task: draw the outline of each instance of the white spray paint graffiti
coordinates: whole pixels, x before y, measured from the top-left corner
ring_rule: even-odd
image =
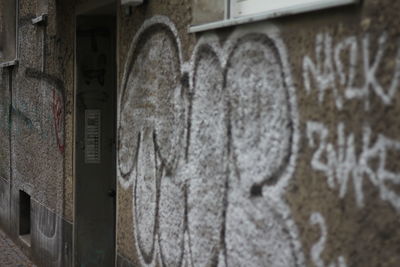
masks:
[[[0,224],[4,227],[6,227],[8,223],[10,214],[10,205],[9,207],[10,200],[9,185],[8,181],[1,177],[0,178]]]
[[[190,62],[182,62],[180,41],[175,26],[168,18],[157,16],[145,22],[133,41],[126,64],[119,104],[119,132],[118,177],[121,187],[126,190],[132,187],[134,200],[133,211],[135,228],[134,236],[141,266],[155,266],[161,262],[166,266],[254,266],[304,266],[304,261],[296,227],[290,215],[290,210],[281,198],[294,170],[299,139],[297,105],[287,59],[286,49],[276,28],[268,25],[247,27],[235,31],[221,48],[217,35],[206,34],[199,40]],[[252,86],[242,86],[248,83]]]
[[[332,262],[331,264],[327,265],[326,265],[324,261],[321,257],[322,254],[325,249],[325,246],[327,242],[328,231],[324,217],[319,213],[313,213],[310,217],[310,224],[312,225],[316,225],[320,228],[321,234],[321,236],[317,243],[311,248],[311,253],[310,251],[312,261],[316,267],[347,267],[347,265],[344,257],[343,256],[339,256],[337,260],[337,262]]]
[[[318,34],[316,40],[315,61],[309,56],[304,57],[303,64],[303,69],[304,87],[309,94],[315,88],[319,94],[318,102],[323,103],[326,93],[331,89],[336,106],[339,110],[343,109],[346,100],[355,99],[363,100],[367,111],[370,107],[369,98],[372,90],[379,98],[383,104],[388,105],[392,104],[394,98],[400,86],[400,38],[397,42],[398,48],[396,59],[390,59],[391,63],[384,61],[384,57],[388,50],[388,34],[384,31],[377,41],[378,48],[375,56],[371,52],[371,46],[376,44],[367,33],[360,42],[356,36],[349,37],[334,45],[332,38],[328,33]],[[393,63],[392,71],[393,75],[390,85],[383,85],[379,80],[377,76],[384,64],[389,64]],[[364,79],[362,87],[356,84],[356,78],[358,74]],[[357,65],[362,60],[362,66]],[[345,58],[343,54],[349,54]],[[361,74],[357,73],[360,68]],[[340,91],[341,87],[345,90]]]
[[[40,249],[39,257],[41,257],[41,262],[45,262],[47,266],[61,266],[62,262],[63,251],[62,232],[62,218],[45,207],[40,204],[35,202],[33,205],[35,211],[33,217],[33,222],[32,229],[34,240],[36,240],[37,244],[36,246]]]
[[[125,88],[130,88],[122,93],[120,101],[121,110],[120,115],[119,179],[122,186],[127,189],[132,185],[134,199],[133,212],[135,220],[135,240],[140,253],[140,261],[143,266],[154,264],[157,257],[162,257],[165,264],[176,266],[182,261],[183,233],[183,213],[182,200],[178,196],[183,196],[182,185],[178,178],[178,163],[183,154],[184,115],[182,112],[184,104],[180,95],[182,90],[180,86],[181,65],[181,58],[179,44],[176,31],[173,25],[163,17],[157,17],[152,20],[146,22],[136,37],[133,43],[143,42],[147,44],[138,52],[134,46],[130,51],[129,60],[125,74]],[[152,36],[145,35],[147,29],[161,25],[172,30],[156,30]],[[153,68],[155,61],[160,61],[157,68]],[[174,236],[168,236],[171,231]]]
[[[364,179],[368,178],[371,183],[378,188],[382,200],[387,201],[396,209],[400,212],[400,197],[394,190],[390,188],[390,184],[395,185],[400,185],[400,172],[397,173],[388,169],[386,163],[391,152],[400,153],[400,142],[389,138],[382,134],[378,135],[376,140],[373,144],[372,137],[372,129],[366,125],[363,129],[361,154],[357,155],[355,145],[357,137],[353,134],[345,135],[345,123],[339,123],[337,127],[337,144],[327,142],[330,134],[328,129],[324,124],[317,122],[311,121],[307,123],[307,137],[309,141],[309,146],[316,149],[311,162],[312,169],[323,172],[327,179],[329,187],[334,188],[339,188],[339,194],[342,199],[348,192],[348,184],[352,181],[358,206],[364,207],[364,196],[363,189]],[[379,163],[375,169],[372,164],[374,159]]]
[[[220,58],[217,54],[222,52],[216,41],[210,37],[208,43],[203,39],[199,44],[195,53],[196,57],[193,61],[193,75],[192,107],[190,139],[191,139],[188,154],[189,159],[188,168],[189,179],[188,210],[188,226],[190,233],[191,256],[194,266],[209,266],[211,261],[217,261],[220,253],[219,245],[223,242],[221,232],[224,222],[224,204],[226,192],[226,175],[227,167],[225,163],[227,158],[226,120],[226,116],[224,112],[225,104],[225,97],[223,87],[223,73]]]
[[[229,169],[226,224],[227,266],[248,266],[250,262],[254,266],[295,266],[302,263],[297,257],[299,247],[295,231],[291,227],[290,212],[281,197],[292,174],[297,155],[298,127],[297,109],[294,89],[291,82],[286,53],[277,28],[265,25],[257,27],[244,27],[234,33],[225,45],[226,57],[226,83],[230,131],[231,135]]]

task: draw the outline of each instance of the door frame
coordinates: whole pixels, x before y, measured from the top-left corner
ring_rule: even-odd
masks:
[[[73,185],[73,210],[72,249],[72,265],[75,267],[76,241],[76,204],[77,206],[76,197],[77,175],[76,168],[76,160],[77,140],[76,136],[77,122],[77,94],[78,90],[77,59],[77,17],[88,13],[99,8],[112,4],[115,4],[115,16],[116,20],[115,25],[115,74],[115,82],[116,90],[114,98],[115,110],[115,149],[116,149],[117,139],[117,125],[118,85],[119,84],[118,77],[118,35],[119,37],[118,28],[118,0],[90,0],[88,2],[75,6],[75,13],[73,21],[74,33],[74,58],[73,73],[74,77],[73,86],[73,121],[72,130],[73,134],[72,139],[72,163]],[[118,219],[117,208],[118,192],[117,188],[118,184],[116,173],[115,172],[116,184],[116,192],[114,208],[114,248],[114,266],[117,266],[117,217]],[[115,164],[117,164],[116,157],[115,158]]]

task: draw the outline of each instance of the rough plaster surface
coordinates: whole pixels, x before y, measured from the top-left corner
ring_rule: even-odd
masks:
[[[19,27],[20,42],[22,46],[20,50],[20,65],[15,69],[16,75],[12,90],[12,112],[11,116],[12,122],[11,126],[12,132],[12,146],[13,182],[16,187],[20,187],[33,194],[32,197],[45,205],[60,214],[63,208],[63,181],[64,135],[64,85],[59,74],[61,70],[58,64],[47,58],[58,57],[57,45],[54,40],[57,36],[48,36],[43,39],[43,32],[48,28],[36,27],[29,23],[21,21]],[[20,14],[21,20],[34,16],[33,10],[37,5],[21,0],[20,7]],[[57,75],[53,73],[58,71]]]
[[[224,0],[194,0],[192,1],[193,5],[193,22],[192,22],[194,25],[213,22],[223,20],[225,15],[225,6],[226,4]]]
[[[5,70],[0,70],[1,75],[0,82],[0,127],[0,138],[1,142],[0,151],[0,159],[1,157],[0,166],[0,177],[9,181],[10,177],[10,126],[9,115],[10,111],[9,106],[10,106],[9,83],[9,72]]]
[[[399,266],[399,206],[399,91],[399,1],[367,0],[358,5],[278,19],[279,32],[267,23],[223,29],[214,34],[190,35],[186,31],[191,21],[192,4],[185,0],[151,1],[134,11],[130,18],[120,14],[120,81],[120,97],[120,163],[118,210],[118,250],[126,257],[119,261],[122,266],[194,266],[327,266],[334,267],[357,266]],[[13,131],[11,147],[0,147],[0,175],[2,179],[0,205],[1,225],[10,223],[16,236],[19,188],[33,194],[34,200],[35,249],[39,259],[58,266],[58,253],[69,245],[59,243],[68,232],[58,216],[63,212],[72,221],[73,74],[72,47],[73,27],[70,18],[74,16],[69,1],[50,1],[46,67],[42,69],[43,50],[42,31],[29,23],[39,11],[35,1],[21,0],[19,36],[22,64],[13,70],[13,96],[8,95],[8,73],[3,69],[0,81],[0,115],[2,124],[11,117],[12,124],[0,125],[1,144],[9,140],[9,129]],[[64,114],[65,133],[61,132],[63,122],[48,116]],[[13,176],[9,171],[10,148]],[[60,154],[64,137],[65,155]],[[151,18],[154,13],[169,17]],[[11,191],[8,180],[15,182]]]
[[[158,87],[160,92],[181,87],[185,121],[183,146],[176,149],[177,164],[171,172],[156,177],[155,224],[149,233],[154,234],[155,245],[151,260],[140,251],[142,241],[132,236],[118,239],[118,250],[136,266],[155,266],[163,264],[169,266],[300,266],[336,267],[357,266],[398,266],[399,233],[398,229],[399,185],[399,102],[400,52],[398,11],[400,7],[396,1],[369,0],[357,5],[284,18],[277,21],[279,31],[267,23],[252,24],[199,35],[188,44],[188,34],[179,30],[186,25],[184,17],[169,11],[171,6],[179,6],[178,0],[168,4],[161,1],[159,9],[149,5],[137,14],[134,27],[124,27],[120,55],[128,55],[127,50],[141,52],[141,36],[156,35],[155,28],[163,30],[176,40],[171,51],[180,51],[180,81],[168,87]],[[119,207],[121,237],[129,229],[136,229],[138,217],[133,210],[131,219],[125,214],[124,204]],[[120,175],[120,194],[135,206],[134,176],[130,180]],[[120,91],[134,90],[123,82],[134,74],[128,67],[129,62],[122,70]],[[137,116],[130,112],[128,117],[119,116],[119,124],[128,129]],[[151,18],[151,14],[164,14],[168,17]],[[145,78],[138,74],[137,79],[146,84]],[[135,57],[128,56],[126,62],[135,61]],[[137,36],[130,42],[128,36],[133,34]],[[126,140],[126,131],[119,137]],[[121,102],[132,101],[121,97]]]
[[[400,261],[398,252],[400,238],[398,228],[399,217],[398,208],[400,172],[398,163],[399,155],[398,147],[400,128],[398,119],[399,109],[398,61],[399,51],[398,35],[400,22],[398,16],[394,15],[400,7],[397,1],[364,1],[361,6],[344,8],[324,14],[309,14],[297,18],[301,23],[293,24],[294,19],[286,21],[282,27],[284,40],[288,47],[293,73],[293,78],[299,85],[298,99],[302,134],[301,145],[302,153],[298,160],[294,179],[287,193],[293,216],[298,226],[308,266],[398,266]]]
[[[37,5],[39,1],[20,0],[19,5],[18,37],[19,63],[16,67],[2,69],[0,110],[1,118],[0,136],[2,145],[1,152],[0,175],[2,179],[6,179],[2,185],[3,192],[0,202],[2,207],[1,224],[10,226],[4,228],[29,255],[41,266],[66,266],[70,265],[72,242],[72,231],[63,218],[65,202],[64,193],[65,122],[66,84],[71,81],[67,77],[70,72],[65,71],[69,64],[62,64],[69,60],[66,45],[67,41],[62,39],[66,32],[61,32],[62,26],[58,21],[66,19],[57,12],[61,4],[54,1],[48,1],[49,22],[47,27],[32,25],[31,19],[38,15],[43,13],[43,6]],[[31,197],[31,248],[26,247],[18,237],[19,233],[19,198],[20,190],[28,193]],[[69,52],[73,49],[69,41]]]

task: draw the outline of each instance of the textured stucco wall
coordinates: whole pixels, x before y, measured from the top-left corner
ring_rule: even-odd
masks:
[[[400,2],[392,0],[364,0],[361,4],[304,14],[197,34],[188,34],[187,29],[192,22],[193,0],[151,0],[128,16],[119,8],[118,25],[119,98],[118,113],[118,210],[117,241],[119,266],[372,266],[400,266],[400,234],[399,229],[400,195],[400,126],[398,118],[400,111]],[[17,240],[19,189],[32,195],[32,247],[27,253],[44,266],[67,266],[71,264],[73,205],[73,66],[74,4],[70,1],[49,1],[49,22],[46,28],[31,25],[30,20],[43,11],[36,1],[20,0],[19,41],[20,64],[12,69],[0,69],[0,225]]]
[[[225,0],[194,0],[193,2],[192,0],[193,12],[193,19],[192,24],[195,25],[205,23],[213,22],[221,20],[223,20],[225,16]]]
[[[64,266],[69,265],[72,248],[72,208],[72,174],[72,167],[66,173],[64,157],[71,157],[72,141],[67,148],[65,140],[65,132],[66,118],[71,126],[73,71],[73,18],[69,12],[73,12],[66,3],[50,1],[45,9],[43,5],[44,1],[19,0],[18,37],[19,65],[1,70],[1,100],[0,104],[1,124],[0,135],[2,146],[0,150],[1,159],[0,163],[1,191],[0,204],[2,208],[0,215],[1,225],[26,252],[41,266]],[[31,247],[27,247],[19,238],[19,195],[20,189],[31,196]],[[47,25],[32,25],[31,19],[44,13],[49,13]]]
[[[400,181],[400,124],[398,118],[400,107],[400,21],[397,15],[400,5],[399,1],[365,1],[361,7],[339,9],[335,12],[298,17],[304,21],[300,28],[292,25],[294,20],[284,22],[285,40],[289,51],[297,51],[289,54],[294,77],[298,84],[299,107],[301,122],[301,153],[298,160],[294,179],[287,195],[296,224],[301,231],[303,250],[310,265],[325,266],[334,263],[339,267],[343,260],[347,266],[396,266],[400,264],[399,221],[400,193],[398,185]]]
[[[9,75],[4,70],[0,70],[1,74],[0,83],[0,143],[2,144],[0,147],[0,182],[0,224],[3,229],[9,229],[10,201],[9,202],[10,196],[10,138],[9,115],[10,108],[9,80]]]
[[[379,1],[367,0],[358,5],[337,8],[213,31],[195,35],[187,33],[187,27],[191,22],[191,1],[149,1],[128,17],[121,11],[119,18],[119,76],[118,161],[118,212],[117,241],[120,266],[338,266],[396,266],[400,265],[399,194],[400,125],[398,119],[400,104],[400,21],[397,15],[400,5],[397,1]]]
[[[0,109],[0,137],[1,141],[0,152],[1,161],[0,168],[0,176],[2,179],[9,180],[10,176],[10,160],[9,156],[10,152],[10,144],[9,117],[9,113],[10,99],[8,83],[9,83],[9,74],[4,71],[5,70],[0,70],[1,74],[0,83],[1,90],[0,91],[0,102],[1,100]]]

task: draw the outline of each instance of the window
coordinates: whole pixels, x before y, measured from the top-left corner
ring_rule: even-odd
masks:
[[[0,67],[4,67],[16,64],[17,58],[17,31],[16,33],[17,25],[17,14],[18,0],[0,0]]]
[[[143,2],[143,0],[121,0],[121,5],[127,5],[134,6],[141,5]]]
[[[190,29],[191,32],[196,32],[216,28],[271,18],[310,11],[359,2],[359,0],[194,0],[193,15],[193,25]]]

